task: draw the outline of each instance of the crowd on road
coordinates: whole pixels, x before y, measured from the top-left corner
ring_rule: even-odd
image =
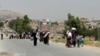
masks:
[[[36,29],[31,32],[25,32],[21,34],[11,34],[9,37],[9,39],[28,39],[33,40],[33,45],[36,46],[37,46],[37,41],[39,38],[39,41],[44,43],[45,45],[49,45],[49,38],[50,32],[48,31],[40,31],[37,29]],[[72,30],[66,32],[66,38],[67,42],[66,40],[66,45],[68,48],[73,47],[77,47],[75,46],[79,47],[81,46],[82,47],[83,47],[84,39],[82,35],[78,33],[79,32],[75,29],[77,28],[73,28]],[[1,40],[3,40],[3,34],[1,34]]]
[[[9,35],[9,39],[28,39],[33,40],[34,47],[35,46],[37,46],[37,40],[39,39],[41,43],[42,41],[45,45],[49,45],[49,36],[50,32],[48,31],[38,31],[38,29],[34,29],[36,30],[32,30],[32,32],[25,32],[21,34],[14,33],[10,34]],[[1,40],[3,40],[3,34],[1,34]]]
[[[77,47],[75,46],[79,47],[83,47],[84,39],[84,37],[79,33],[78,32],[76,29],[77,28],[72,28],[72,30],[66,32],[67,41],[66,44],[67,47]]]
[[[36,30],[34,30],[32,31],[32,35],[31,36],[33,37],[34,45],[35,47],[37,44],[37,40],[39,37],[40,39],[39,40],[41,41],[39,42],[44,42],[45,45],[49,45],[49,36],[50,32],[48,31],[41,31],[39,32],[37,28]]]

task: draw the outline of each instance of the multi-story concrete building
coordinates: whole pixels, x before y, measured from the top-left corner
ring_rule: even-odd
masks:
[[[81,18],[80,20],[82,25],[83,23],[87,29],[88,28],[91,26],[90,20],[87,18]]]
[[[91,20],[91,21],[93,24],[94,28],[98,27],[100,24],[100,20]]]
[[[90,20],[86,18],[81,18],[80,20],[82,23],[83,24],[87,27],[85,28],[89,28],[93,29],[97,27],[98,23],[100,23],[100,20]]]

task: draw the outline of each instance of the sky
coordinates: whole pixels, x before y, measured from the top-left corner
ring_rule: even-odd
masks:
[[[67,14],[69,13],[75,16],[88,18],[91,19],[100,19],[100,0],[0,0],[0,10],[9,10],[21,13],[22,14],[26,14],[30,17],[28,18],[35,19],[40,19],[38,20],[46,19],[50,19],[52,21],[62,21],[67,19]]]

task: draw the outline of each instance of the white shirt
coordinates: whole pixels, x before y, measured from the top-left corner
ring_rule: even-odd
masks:
[[[72,34],[73,33],[69,32],[67,33],[68,37],[72,37]]]
[[[39,35],[38,31],[36,34],[36,38],[40,38]]]

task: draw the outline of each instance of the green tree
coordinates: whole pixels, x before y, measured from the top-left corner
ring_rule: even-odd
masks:
[[[32,29],[32,28],[28,23],[26,26],[26,32],[30,32]]]
[[[0,22],[0,27],[2,27],[4,25],[3,22]]]
[[[13,29],[17,32],[20,33],[27,32],[31,31],[32,27],[28,24],[30,24],[30,20],[26,14],[23,18],[19,18],[19,17],[15,20],[11,20],[9,23],[9,27]]]
[[[9,23],[9,27],[13,29],[17,28],[16,27],[16,20],[11,20]]]
[[[68,19],[69,20],[65,21],[65,29],[69,29],[67,28],[72,29],[70,28],[74,27],[78,29],[80,29],[80,22],[79,17],[75,17],[69,13],[68,15]]]
[[[15,30],[20,33],[24,32],[23,25],[23,21],[25,20],[21,19],[17,19],[16,21],[17,21]]]
[[[29,17],[26,15],[22,18],[24,18],[24,24],[28,24],[30,21]]]
[[[91,29],[91,30],[85,27],[85,25],[80,21],[79,17],[76,17],[72,15],[69,13],[68,16],[68,20],[65,21],[65,32],[68,28],[68,30],[71,30],[72,27],[75,27],[77,29],[78,33],[83,35],[84,36],[95,36],[94,31],[95,33],[94,29]]]

